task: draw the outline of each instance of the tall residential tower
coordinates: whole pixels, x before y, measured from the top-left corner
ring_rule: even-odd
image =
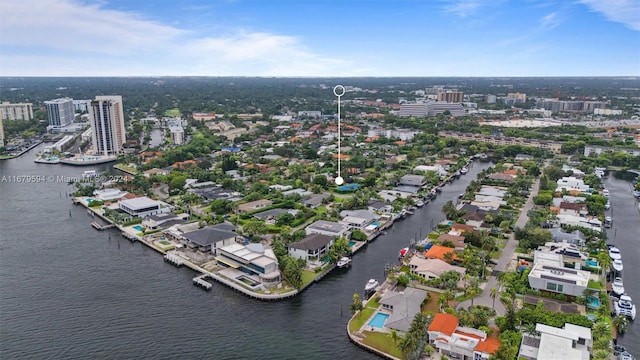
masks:
[[[53,100],[43,102],[46,106],[49,121],[49,125],[55,128],[63,127],[73,122],[75,117],[75,111],[74,107],[73,100],[69,98],[60,98]]]
[[[122,96],[117,95],[109,96],[96,96],[95,100],[91,101],[90,112],[92,131],[92,137],[94,149],[94,153],[100,155],[115,155],[121,152],[123,146],[126,141],[126,133],[122,100]]]

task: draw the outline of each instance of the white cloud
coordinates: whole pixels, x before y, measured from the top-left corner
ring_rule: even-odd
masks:
[[[450,14],[463,18],[469,16],[473,15],[477,12],[482,8],[490,6],[498,6],[503,0],[439,0],[446,3],[443,7],[444,12]]]
[[[560,18],[556,12],[552,12],[545,16],[540,19],[540,27],[544,30],[550,30],[558,26],[561,22]]]
[[[640,31],[640,1],[636,0],[580,0],[581,2],[589,7],[593,11],[602,13],[608,20],[624,24],[628,28],[633,30]]]
[[[224,34],[201,34],[152,21],[134,13],[106,9],[99,4],[87,4],[72,0],[22,0],[0,2],[0,50],[3,75],[202,75],[235,75],[280,76],[348,74],[353,69],[352,62],[321,55],[305,47],[300,39],[291,36],[261,32],[230,31]]]

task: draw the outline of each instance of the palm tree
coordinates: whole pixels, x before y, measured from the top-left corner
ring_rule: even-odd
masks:
[[[448,305],[448,301],[446,296],[445,294],[441,294],[440,296],[439,294],[438,300],[440,312],[443,312],[445,305]]]
[[[592,328],[592,332],[593,338],[606,337],[612,336],[611,335],[611,329],[609,329],[609,324],[603,321],[598,321],[600,322],[595,323]]]
[[[402,338],[395,329],[391,329],[391,331],[389,335],[388,336],[397,347],[402,339]]]
[[[353,296],[353,302],[350,307],[351,313],[354,314],[358,312],[363,309],[363,305],[361,300],[360,299],[359,294],[355,293]]]
[[[628,329],[629,325],[629,321],[627,317],[618,315],[619,316],[616,316],[612,319],[613,325],[618,333],[621,334],[625,333]]]
[[[600,252],[599,254],[598,252],[597,259],[599,264],[601,268],[601,273],[606,272],[606,269],[610,267],[612,263],[612,260],[608,254],[609,253],[604,252]]]
[[[475,306],[474,305],[474,297],[478,295],[479,293],[479,291],[477,287],[475,286],[469,286],[466,290],[465,292],[468,297],[470,297],[471,303],[471,307]]]
[[[496,287],[492,287],[490,290],[490,297],[491,297],[493,302],[492,307],[495,311],[495,300],[498,294],[498,289]]]
[[[532,336],[538,336],[540,335],[538,331],[536,329],[536,323],[528,323],[526,324],[525,324],[522,330],[527,334],[528,334]]]

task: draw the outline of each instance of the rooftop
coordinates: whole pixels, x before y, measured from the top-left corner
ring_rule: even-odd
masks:
[[[454,332],[458,326],[459,321],[457,317],[453,315],[445,313],[437,313],[434,317],[427,330],[437,332],[451,336]]]

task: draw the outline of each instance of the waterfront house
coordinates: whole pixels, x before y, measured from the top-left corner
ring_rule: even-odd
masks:
[[[276,256],[271,249],[266,249],[260,244],[254,243],[246,245],[235,243],[219,247],[216,258],[217,263],[227,269],[220,271],[223,275],[246,286],[255,287],[261,285],[268,288],[274,287],[281,282],[281,277]]]
[[[399,182],[399,185],[402,185],[416,187],[420,188],[426,184],[426,179],[424,176],[420,175],[407,174],[407,175],[402,176]]]
[[[167,213],[171,211],[171,206],[167,204],[160,201],[153,200],[144,196],[135,198],[122,200],[119,201],[119,209],[124,212],[134,217],[144,218],[149,215],[154,215],[163,213]]]
[[[559,215],[566,215],[579,216],[583,217],[588,215],[587,205],[582,203],[577,203],[561,202],[559,208]]]
[[[436,239],[441,242],[449,241],[454,244],[455,248],[455,250],[464,250],[466,247],[465,238],[466,237],[453,234],[447,234],[442,234]]]
[[[475,229],[472,226],[464,224],[457,223],[453,223],[451,226],[451,231],[448,233],[456,235],[461,235],[465,233],[466,232],[474,232]]]
[[[323,255],[327,253],[330,248],[334,243],[335,237],[315,233],[306,236],[305,238],[300,241],[292,243],[288,246],[289,255],[307,261],[312,261],[319,260]]]
[[[532,360],[560,359],[565,360],[589,360],[593,344],[591,329],[589,328],[567,323],[562,328],[558,328],[539,323],[535,325],[536,335],[525,333],[523,336],[517,359]]]
[[[572,215],[557,215],[557,223],[562,226],[577,226],[593,230],[598,232],[602,231],[602,222],[595,217],[589,216],[585,217]]]
[[[393,206],[392,206],[381,200],[370,200],[367,206],[367,209],[371,212],[380,214],[384,214],[389,213],[393,211]]]
[[[459,321],[457,317],[453,315],[445,313],[438,313],[434,317],[427,329],[428,336],[430,344],[436,348],[439,353],[455,359],[462,359],[483,360],[487,359],[500,348],[500,343],[498,339],[488,337],[487,333],[481,330],[472,328],[459,326]]]
[[[522,161],[529,161],[534,159],[534,157],[530,155],[526,154],[522,154],[520,153],[515,156],[515,161],[521,162]]]
[[[538,252],[539,251],[558,254],[562,255],[562,262],[565,264],[573,265],[577,268],[580,268],[586,265],[586,262],[589,256],[586,252],[581,251],[579,247],[576,245],[569,243],[559,242],[561,243],[552,242],[548,242],[544,245],[537,248]]]
[[[463,219],[465,220],[465,224],[472,226],[476,230],[481,228],[487,213],[488,212],[481,211],[483,212],[479,212],[467,213],[463,215]]]
[[[390,316],[385,322],[384,327],[404,332],[408,331],[416,314],[420,313],[422,304],[427,296],[427,291],[408,287],[403,292],[394,291],[390,291],[386,293],[380,298],[379,302],[384,310],[391,312]]]
[[[418,256],[413,256],[411,259],[409,264],[410,268],[410,273],[416,275],[420,276],[426,279],[431,279],[438,278],[448,271],[455,271],[461,274],[461,278],[466,273],[466,269],[462,267],[451,265],[444,261],[439,259],[422,258]]]
[[[443,177],[447,175],[447,172],[443,166],[439,164],[435,164],[437,165],[419,165],[415,167],[414,167],[413,171],[419,171],[427,173],[427,172],[432,171],[436,173],[439,177]]]
[[[450,256],[446,254],[451,254],[450,260],[456,259],[455,251],[454,248],[447,247],[438,245],[434,245],[425,252],[424,257],[428,259],[439,259],[445,261]]]
[[[238,241],[243,240],[242,236],[226,228],[226,224],[221,226],[216,225],[214,226],[208,227],[189,232],[183,233],[181,236],[181,242],[188,248],[206,254],[212,254],[217,255],[219,248],[229,245],[234,244]]]
[[[534,264],[529,273],[528,278],[529,284],[532,289],[557,293],[573,296],[581,296],[587,287],[590,276],[590,272],[582,270],[566,268],[564,265],[563,258],[561,254],[543,252],[541,251],[535,251],[534,256]]]
[[[189,218],[189,214],[185,214],[161,213],[162,214],[152,215],[146,216],[142,221],[142,226],[148,230],[155,230],[161,228],[167,228],[173,225],[185,223]]]
[[[95,190],[93,193],[94,199],[101,201],[111,201],[118,200],[122,198],[129,193],[116,188],[105,188],[107,189]]]
[[[583,246],[586,242],[586,238],[584,234],[579,230],[575,230],[570,233],[565,232],[562,228],[554,228],[550,229],[551,235],[553,240],[557,243],[565,243],[574,244],[579,246]]]
[[[477,192],[477,195],[490,196],[501,199],[507,194],[507,189],[505,188],[493,186],[486,186],[486,185],[481,187],[480,191]]]
[[[506,182],[510,183],[514,182],[517,176],[516,175],[501,173],[493,173],[488,176],[489,179],[502,182]]]
[[[253,211],[261,209],[272,205],[273,203],[271,200],[263,199],[259,200],[237,205],[237,209],[239,213],[244,213]]]
[[[344,237],[348,237],[349,233],[349,225],[342,223],[324,220],[318,220],[305,228],[306,235],[314,234],[318,234],[330,236],[335,238]]]
[[[339,213],[342,218],[341,222],[348,224],[351,228],[364,229],[375,221],[379,219],[379,216],[372,212],[362,209],[364,210],[344,210]]]

